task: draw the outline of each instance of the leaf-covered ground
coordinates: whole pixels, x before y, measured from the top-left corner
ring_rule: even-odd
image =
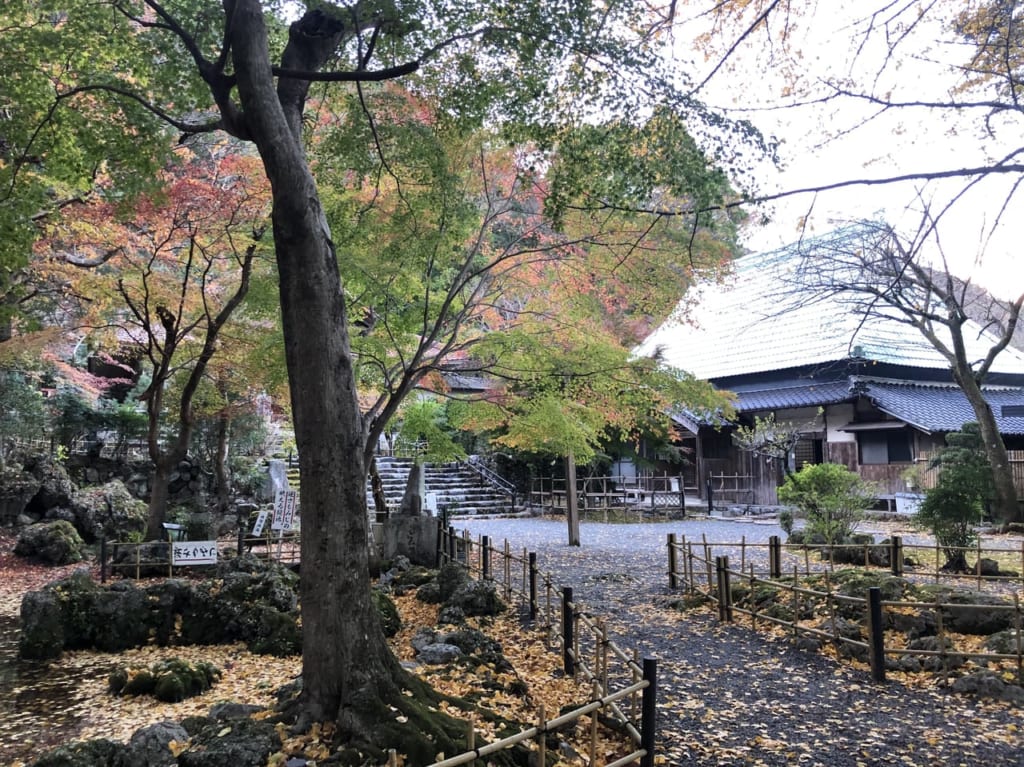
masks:
[[[22,595],[70,573],[83,565],[56,568],[34,565],[12,555],[13,537],[0,534],[0,727],[0,766],[21,767],[45,750],[68,741],[100,737],[126,741],[137,728],[159,721],[204,714],[217,702],[230,701],[272,706],[276,689],[300,674],[300,659],[252,655],[243,645],[169,648],[147,647],[114,655],[88,651],[67,652],[51,664],[16,662],[18,614]],[[525,722],[524,727],[534,723],[538,706],[544,704],[549,716],[557,715],[560,707],[581,705],[588,700],[586,688],[559,672],[560,657],[547,647],[543,634],[523,628],[514,610],[498,618],[473,621],[484,632],[501,642],[515,671],[499,671],[484,664],[473,666],[419,667],[418,672],[440,690],[454,696],[480,698],[481,704],[509,719]],[[179,703],[162,703],[150,697],[112,696],[107,691],[107,674],[116,665],[146,665],[171,656],[191,661],[209,661],[223,671],[223,676],[210,691]],[[436,624],[437,608],[408,596],[397,599],[404,627],[391,643],[400,659],[412,660],[414,654],[409,640],[418,628]],[[273,767],[298,754],[314,761],[329,755],[330,728],[293,736],[281,729],[282,749],[270,762]],[[589,751],[589,733],[581,726],[559,763],[567,766],[586,762],[574,753]],[[619,736],[603,732],[596,745],[602,761],[610,761],[627,752]],[[502,691],[513,681],[525,684],[525,696]],[[486,723],[476,722],[478,739],[490,736]]]
[[[550,572],[555,582],[574,588],[574,598],[596,614],[607,616],[617,643],[659,660],[659,763],[671,765],[818,765],[836,767],[967,765],[1024,765],[1024,711],[1002,703],[979,701],[951,693],[934,680],[925,684],[894,678],[882,685],[872,683],[869,672],[819,653],[795,649],[788,638],[752,631],[748,623],[719,624],[716,611],[704,609],[681,612],[667,606],[679,595],[668,590],[665,540],[669,531],[699,537],[701,528],[713,529],[708,540],[736,540],[752,532],[737,525],[720,531],[721,522],[651,523],[636,525],[583,525],[581,548],[565,547],[564,523],[539,520],[473,520],[464,525],[475,534],[488,535],[498,545],[507,538],[513,549],[537,551],[540,569]]]

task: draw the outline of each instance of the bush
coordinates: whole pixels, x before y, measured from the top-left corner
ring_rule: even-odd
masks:
[[[863,516],[863,512],[874,502],[876,493],[873,485],[861,479],[858,474],[838,464],[825,463],[805,466],[799,472],[788,477],[778,491],[780,503],[797,507],[807,520],[804,531],[808,539],[818,535],[828,544],[836,544],[848,540]]]
[[[941,469],[937,485],[928,491],[913,519],[917,526],[932,533],[947,558],[945,568],[956,571],[966,571],[967,567],[964,549],[972,546],[978,539],[973,525],[981,520],[983,512],[983,501],[991,494],[992,482],[991,470],[984,452],[979,428],[976,423],[965,423],[959,432],[949,433],[946,438],[947,445],[932,460],[931,465]]]

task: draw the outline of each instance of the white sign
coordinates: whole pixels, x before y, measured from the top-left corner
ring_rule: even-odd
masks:
[[[171,564],[175,566],[182,565],[203,565],[216,564],[218,555],[217,541],[185,541],[171,543]]]
[[[425,495],[423,507],[424,511],[429,511],[436,514],[438,510],[438,494],[435,492],[429,492]]]
[[[275,495],[275,499],[271,529],[278,531],[290,530],[293,525],[294,518],[297,502],[297,491],[293,490],[279,490]]]
[[[261,510],[254,524],[250,535],[254,537],[258,537],[262,535],[268,519],[270,518],[270,511],[266,510]]]

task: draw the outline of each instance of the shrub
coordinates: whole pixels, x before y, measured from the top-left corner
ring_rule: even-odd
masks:
[[[960,432],[949,433],[946,438],[947,445],[932,459],[931,466],[941,468],[937,485],[928,491],[913,519],[917,526],[932,533],[947,558],[945,568],[957,571],[967,571],[964,549],[972,546],[977,540],[974,525],[982,519],[984,499],[992,492],[991,469],[984,454],[979,426],[975,423],[965,423]]]
[[[838,464],[825,463],[805,466],[798,472],[788,477],[778,491],[780,503],[797,507],[807,520],[804,531],[809,540],[818,535],[828,544],[836,544],[848,539],[863,516],[863,512],[875,501],[875,489],[873,485],[861,479],[858,474]]]

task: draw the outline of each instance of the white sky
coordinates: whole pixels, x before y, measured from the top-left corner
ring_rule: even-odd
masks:
[[[853,89],[887,95],[896,101],[946,101],[957,79],[948,64],[967,60],[968,47],[952,43],[936,44],[941,28],[936,23],[904,41],[900,58],[876,80],[886,43],[880,32],[853,57],[864,38],[856,22],[878,3],[805,0],[811,10],[798,20],[794,46],[802,55],[799,61],[780,57],[777,46],[772,59],[763,34],[750,37],[727,70],[719,71],[700,95],[704,101],[733,115],[749,119],[764,132],[783,139],[780,154],[785,164],[781,171],[763,163],[759,171],[761,193],[821,185],[857,178],[874,178],[979,165],[1020,145],[1021,126],[1013,121],[988,126],[995,132],[987,135],[983,110],[965,110],[964,114],[904,108],[859,124],[873,112],[864,102],[847,99],[809,107],[779,109],[788,78],[779,71],[790,65],[812,84],[848,78]],[[1003,295],[1024,293],[1024,260],[1017,253],[1024,236],[1024,196],[1011,200],[999,226],[991,229],[1016,177],[1008,176],[987,179],[957,202],[938,229],[946,255],[955,261],[953,270]],[[813,207],[809,231],[821,233],[853,218],[874,217],[916,228],[924,197],[935,211],[966,186],[965,178],[928,182],[908,182],[884,187],[866,186],[788,198],[768,208],[773,220],[768,227],[751,227],[744,241],[754,251],[777,247],[800,237],[800,221]],[[683,53],[682,41],[692,39],[703,23],[695,19],[676,30],[677,49],[687,66],[709,69],[715,62],[704,62],[698,53]]]

